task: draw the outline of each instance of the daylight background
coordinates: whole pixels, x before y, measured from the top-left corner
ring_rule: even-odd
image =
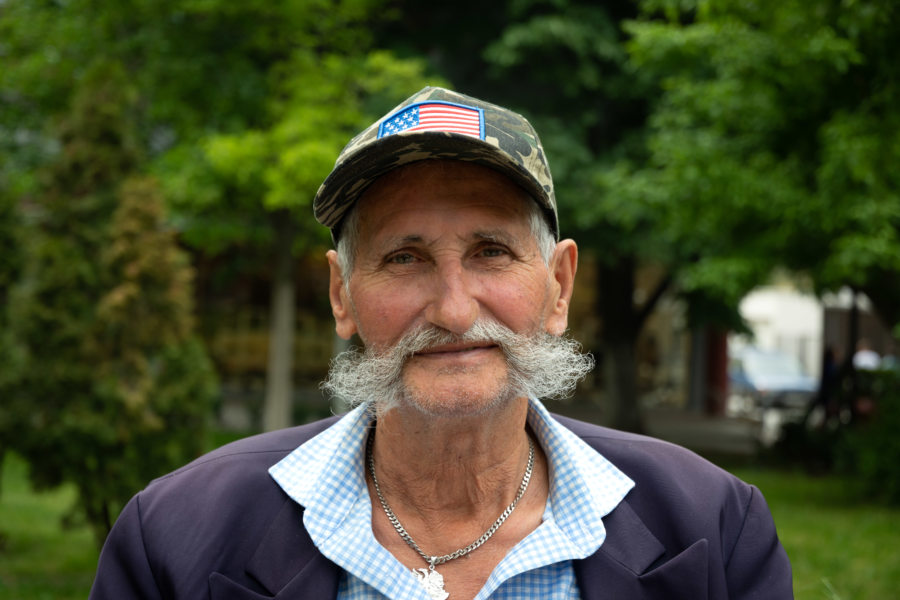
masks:
[[[441,85],[515,109],[537,126],[554,174],[563,234],[578,241],[582,254],[570,331],[599,362],[573,398],[551,406],[558,412],[683,443],[763,488],[793,563],[797,598],[887,598],[900,587],[900,378],[896,363],[900,322],[900,9],[893,0],[513,0],[425,3],[408,0],[0,0],[0,599],[86,597],[101,543],[124,502],[150,480],[235,437],[305,422],[343,409],[317,389],[332,356],[347,346],[333,335],[324,258],[331,237],[311,216],[311,199],[349,137],[426,85]],[[869,364],[852,360],[863,343],[878,355]]]

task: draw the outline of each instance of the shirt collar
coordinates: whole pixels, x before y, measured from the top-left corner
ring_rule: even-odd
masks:
[[[606,533],[602,519],[614,509],[634,486],[634,482],[604,457],[577,436],[554,419],[540,401],[532,400],[529,406],[528,422],[538,438],[547,456],[550,473],[550,495],[548,505],[551,509],[556,526],[567,536],[574,547],[580,549],[581,559],[594,553],[604,541]]]
[[[270,475],[294,501],[305,507],[304,523],[317,546],[331,535],[347,517],[365,489],[364,460],[366,434],[374,421],[371,412],[363,405],[353,410],[334,425],[300,446],[269,469]],[[554,419],[539,400],[531,399],[529,403],[528,422],[547,456],[550,469],[550,504],[556,525],[585,556],[593,553],[605,540],[605,529],[601,519],[618,505],[635,483],[596,451]]]
[[[270,475],[291,498],[305,508],[304,522],[313,540],[318,544],[317,537],[329,537],[346,516],[366,488],[364,470],[366,435],[373,422],[373,417],[366,405],[360,405],[330,427],[298,447],[294,451],[269,469]]]

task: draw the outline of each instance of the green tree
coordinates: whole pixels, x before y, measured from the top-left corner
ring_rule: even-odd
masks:
[[[61,4],[8,0],[0,10],[0,45],[5,63],[0,76],[0,92],[7,101],[0,114],[0,151],[0,165],[5,161],[22,191],[36,188],[27,174],[53,157],[53,144],[44,124],[47,116],[59,111],[88,64],[99,56],[117,60],[127,67],[136,93],[135,130],[141,165],[159,176],[174,221],[188,242],[200,253],[213,256],[237,248],[256,257],[257,272],[274,265],[270,351],[268,429],[289,424],[290,372],[293,295],[292,254],[327,241],[327,233],[311,227],[308,206],[317,182],[324,179],[343,142],[363,124],[424,84],[420,63],[375,51],[369,30],[387,4],[381,0],[308,0],[303,2],[142,0],[125,4],[78,0]]]
[[[671,2],[663,0],[641,3],[648,17],[627,27],[633,36],[629,49],[633,64],[657,83],[660,92],[650,122],[649,163],[628,172],[628,184],[683,207],[684,220],[669,223],[671,233],[686,243],[681,247],[706,257],[683,271],[679,280],[684,289],[701,290],[732,299],[776,263],[811,275],[819,291],[849,285],[869,294],[887,325],[900,323],[900,180],[893,165],[900,151],[896,105],[900,98],[897,31],[900,17],[896,4],[887,1],[806,3],[802,2]],[[725,234],[730,243],[723,247],[709,246]]]
[[[102,60],[87,71],[66,118],[59,124],[60,152],[31,208],[35,225],[27,244],[24,271],[10,299],[10,328],[15,345],[24,355],[21,371],[4,403],[5,430],[13,433],[12,446],[29,460],[32,480],[41,488],[71,481],[79,491],[75,514],[85,516],[102,542],[119,507],[146,481],[200,453],[204,427],[214,389],[214,377],[202,347],[192,338],[190,269],[171,232],[164,229],[162,197],[152,180],[131,178],[139,156],[131,131],[134,95],[119,64]]]

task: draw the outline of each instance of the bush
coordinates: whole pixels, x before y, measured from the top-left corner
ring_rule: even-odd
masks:
[[[857,478],[868,497],[882,499],[894,505],[900,505],[900,418],[900,371],[880,371],[860,373],[860,389],[865,390],[870,398],[873,406],[871,413],[856,420],[846,433],[838,451],[838,466]]]

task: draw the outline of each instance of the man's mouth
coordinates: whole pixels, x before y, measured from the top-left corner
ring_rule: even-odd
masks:
[[[499,347],[496,343],[488,341],[482,342],[465,342],[436,345],[416,352],[413,356],[431,356],[436,357],[441,355],[454,354],[494,349]]]

